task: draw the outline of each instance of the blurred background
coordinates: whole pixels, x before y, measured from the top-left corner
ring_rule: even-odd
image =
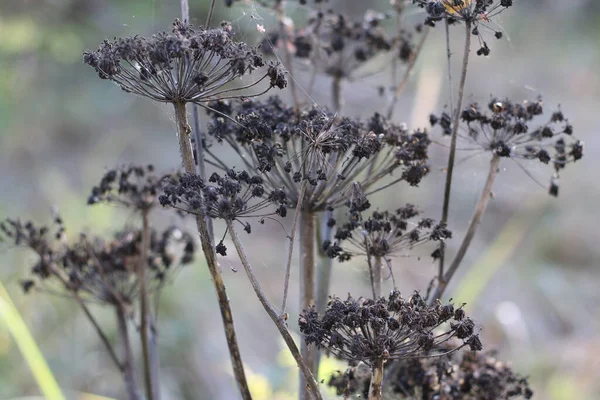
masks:
[[[553,199],[514,163],[505,162],[495,186],[494,196],[477,237],[448,293],[458,302],[468,302],[469,311],[481,326],[485,349],[497,349],[501,360],[510,361],[516,371],[529,376],[538,400],[600,399],[600,269],[598,172],[600,168],[600,2],[593,0],[522,0],[494,20],[506,39],[489,41],[492,52],[488,58],[472,56],[465,101],[489,101],[490,96],[533,99],[542,94],[548,111],[559,106],[575,128],[575,135],[586,143],[585,158],[561,173],[561,195]],[[168,30],[174,18],[180,16],[179,1],[139,0],[0,0],[0,217],[22,217],[50,223],[52,206],[60,210],[69,232],[110,232],[136,220],[125,210],[107,206],[86,207],[87,194],[107,168],[126,163],[150,163],[170,172],[178,166],[178,147],[170,108],[128,95],[101,79],[81,61],[82,50],[95,49],[103,38]],[[161,299],[159,327],[163,390],[167,399],[237,399],[213,287],[201,260],[181,271]],[[121,379],[87,321],[73,301],[38,293],[24,296],[19,284],[34,259],[31,253],[3,245],[0,251],[0,279],[35,338],[59,384],[69,398],[82,398],[81,392],[121,399],[124,395]],[[243,355],[256,399],[293,399],[297,390],[296,369],[274,327],[261,308],[234,257],[223,257],[221,263],[230,294]],[[426,127],[429,113],[441,111],[448,102],[443,26],[436,28],[428,41],[414,74],[396,109],[395,120],[412,128]],[[453,252],[466,227],[487,171],[488,157],[459,154],[449,224],[455,235],[448,251]],[[248,242],[250,256],[269,296],[277,304],[281,299],[286,241],[276,225],[256,228]],[[432,172],[417,189],[400,186],[385,192],[373,202],[381,209],[415,201],[432,218],[440,215],[447,148],[433,144],[431,152]],[[39,396],[38,386],[5,324],[0,320],[0,400]],[[390,97],[378,95],[378,87],[391,85],[388,72],[346,84],[343,94],[345,114],[366,116],[385,109]],[[228,19],[243,39],[256,45],[261,39],[256,24],[272,30],[276,25],[269,13],[250,0],[228,9],[218,0],[215,21]],[[415,289],[424,290],[436,271],[426,249],[418,249],[415,256],[394,259],[395,277],[402,292],[408,295]],[[335,265],[332,293],[344,296],[349,290],[356,296],[370,293],[364,268],[358,263]],[[330,104],[330,79],[319,75],[311,100],[325,106]],[[190,1],[192,24],[204,23],[208,0]],[[342,0],[330,4],[355,16],[364,11],[365,1]],[[112,338],[116,335],[112,313],[94,308]],[[527,170],[546,183],[550,171],[533,164]],[[462,31],[453,28],[455,64],[460,54]],[[302,22],[307,11],[291,1],[288,12]],[[417,8],[406,11],[409,27],[425,17]],[[371,1],[368,6],[381,12],[390,8],[388,1]],[[298,66],[297,83],[307,89],[309,76]],[[329,359],[321,370],[330,372],[344,366]],[[179,222],[178,218],[165,212],[158,223]],[[433,136],[445,143],[435,130]]]

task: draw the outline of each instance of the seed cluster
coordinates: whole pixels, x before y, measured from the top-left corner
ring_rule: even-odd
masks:
[[[338,298],[332,298],[324,315],[320,318],[314,307],[301,313],[299,320],[299,326],[307,344],[314,344],[340,358],[352,361],[362,361],[370,365],[378,359],[407,359],[440,352],[440,347],[455,337],[463,342],[454,349],[468,346],[474,351],[483,349],[478,335],[474,333],[475,323],[467,317],[461,307],[457,309],[451,304],[430,306],[416,293],[408,299],[403,299],[398,291],[392,291],[388,298],[370,299],[355,299],[350,296],[344,302]]]
[[[466,128],[461,132],[459,137],[474,146],[472,150],[480,150],[493,153],[497,156],[514,160],[536,160],[544,164],[551,164],[554,168],[554,174],[551,181],[550,194],[554,196],[558,195],[558,172],[568,164],[580,160],[583,156],[583,142],[574,138],[572,125],[568,121],[560,110],[553,113],[545,123],[531,127],[532,122],[540,117],[543,113],[543,105],[541,99],[535,101],[513,102],[506,100],[492,99],[488,105],[487,112],[476,103],[470,105],[461,112],[461,120],[466,124]],[[439,123],[445,134],[450,134],[452,130],[450,116],[443,113],[440,117],[432,115],[430,119],[433,126]]]
[[[269,81],[269,88],[274,87],[284,88],[287,84],[285,76],[277,65],[270,64],[262,77],[250,85],[227,88],[223,87],[229,83],[266,65],[262,57],[255,48],[233,40],[234,33],[231,25],[224,23],[219,28],[206,30],[202,28],[194,29],[189,25],[176,19],[172,32],[162,32],[148,38],[137,36],[104,41],[96,51],[83,53],[84,62],[95,69],[100,78],[112,80],[125,91],[161,102],[183,103],[188,102],[202,103],[221,98],[239,97],[242,90],[253,86],[266,79]]]
[[[264,185],[272,190],[283,189],[288,195],[290,205],[295,206],[299,197],[303,183],[307,183],[306,196],[310,207],[317,212],[330,207],[338,207],[345,204],[347,195],[356,182],[366,191],[376,189],[378,183],[398,170],[400,174],[395,177],[396,181],[405,181],[415,187],[429,171],[427,163],[427,152],[430,141],[427,134],[421,131],[409,133],[405,127],[391,124],[378,113],[366,121],[348,118],[341,118],[317,107],[311,107],[298,111],[286,105],[278,97],[272,97],[264,101],[251,100],[233,104],[223,102],[211,104],[213,118],[208,127],[208,136],[228,145],[238,154],[248,171],[256,171],[264,173]],[[226,170],[228,165],[217,157],[218,150],[214,145],[207,149],[209,163]]]
[[[116,233],[109,241],[101,237],[88,237],[82,233],[74,243],[67,243],[64,227],[61,218],[56,218],[54,226],[37,226],[31,222],[24,223],[19,220],[6,220],[0,224],[1,240],[10,240],[16,245],[28,248],[37,254],[38,260],[31,270],[31,277],[22,281],[22,287],[26,293],[34,288],[62,295],[75,296],[102,304],[133,303],[139,292],[138,271],[140,264],[142,234],[138,229],[127,229]],[[169,275],[179,267],[193,262],[195,254],[195,244],[191,235],[173,227],[162,231],[151,231],[147,263],[151,279],[149,291],[155,292],[161,289]]]
[[[330,258],[336,258],[340,261],[345,261],[357,255],[371,257],[386,258],[398,254],[402,251],[427,242],[434,241],[441,244],[452,236],[451,232],[447,229],[445,224],[437,224],[430,218],[422,218],[416,222],[411,221],[420,215],[419,211],[414,205],[408,204],[392,212],[388,211],[374,211],[368,218],[363,220],[359,212],[350,213],[349,220],[337,229],[334,242],[327,241],[323,242],[323,248]],[[432,254],[433,258],[438,258],[440,252],[439,245]],[[330,220],[330,225],[336,222]]]
[[[533,397],[533,391],[530,389],[526,378],[514,372],[510,366],[496,359],[493,353],[462,352],[436,358],[410,359],[397,361],[390,368],[385,385],[388,389],[385,398],[394,399],[403,399],[426,400],[434,399],[455,400],[474,400],[529,399]],[[371,377],[370,371],[358,365],[353,365],[344,372],[338,372],[332,375],[327,384],[336,389],[337,394],[349,397],[353,395],[367,396]]]

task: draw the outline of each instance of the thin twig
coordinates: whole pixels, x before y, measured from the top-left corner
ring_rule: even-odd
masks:
[[[210,239],[204,207],[200,207],[201,212],[196,218],[197,229],[200,236],[201,245],[214,286],[217,293],[218,301],[225,332],[234,374],[238,386],[243,399],[248,400],[252,399],[248,385],[236,335],[232,313],[225,285],[217,261],[214,247]],[[179,138],[180,150],[184,167],[186,172],[191,174],[195,173],[195,167],[189,135],[190,129],[187,122],[186,107],[183,103],[174,103]]]
[[[461,78],[459,87],[458,98],[454,114],[453,128],[451,140],[451,144],[448,161],[446,176],[444,195],[443,209],[441,223],[447,223],[451,191],[452,179],[455,160],[456,147],[460,120],[460,111],[462,104],[467,74],[469,57],[471,42],[471,22],[465,22],[465,42],[462,67]],[[444,277],[445,245],[442,241],[441,248],[441,254],[439,262],[438,280],[440,285],[442,284]]]
[[[397,102],[402,92],[405,88],[408,82],[414,71],[414,68],[419,57],[421,53],[429,33],[429,27],[425,27],[422,33],[421,38],[415,50],[409,59],[405,73],[401,82],[396,86],[392,100],[388,107],[387,114],[387,118],[390,119],[392,118]]]
[[[484,187],[477,204],[469,226],[456,255],[449,267],[442,280],[439,284],[430,300],[431,304],[435,303],[442,296],[450,281],[460,265],[470,245],[487,207],[491,194],[493,183],[497,175],[500,161],[500,157],[494,154],[490,163],[490,167]]]
[[[301,355],[299,350],[292,337],[283,319],[281,318],[267,299],[255,275],[237,234],[236,230],[232,221],[227,221],[227,229],[233,242],[241,262],[244,268],[252,286],[261,304],[278,329],[296,362],[306,382],[306,388],[301,387],[301,390],[306,393],[311,398],[318,400],[323,400],[317,382],[310,369]]]
[[[74,297],[77,302],[83,310],[86,316],[92,324],[98,335],[108,351],[111,358],[122,373],[123,371],[123,365],[119,359],[112,345],[107,337],[96,320],[93,316],[85,303],[77,293],[78,292],[74,292]]]
[[[297,227],[297,225],[301,211],[302,205],[306,191],[307,184],[309,183],[305,179],[300,190],[296,208],[292,225],[289,237],[290,243],[288,253],[285,276],[284,281],[284,287],[283,300],[281,310],[281,315],[285,314],[287,299],[288,298],[289,284],[291,272],[292,256],[293,256],[294,244]]]
[[[115,307],[117,316],[118,330],[121,342],[123,346],[123,362],[122,362],[125,385],[129,400],[141,400],[142,398],[137,384],[136,375],[134,368],[134,362],[132,350],[128,334],[127,323],[125,313],[124,305],[120,303]]]
[[[208,11],[205,27],[205,29],[209,29],[212,18],[214,12],[216,1],[217,0],[212,0]]]

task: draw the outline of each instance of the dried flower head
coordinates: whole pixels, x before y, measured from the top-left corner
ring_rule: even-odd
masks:
[[[356,300],[350,296],[344,302],[338,298],[332,298],[324,315],[320,318],[314,307],[301,313],[299,320],[299,326],[307,344],[314,344],[342,359],[353,361],[361,361],[371,365],[378,359],[408,359],[445,353],[468,346],[473,350],[482,350],[482,343],[474,332],[474,322],[466,316],[461,308],[457,309],[451,304],[430,306],[416,293],[408,299],[402,298],[399,292],[393,290],[387,299],[383,297],[375,300],[361,298]],[[441,346],[448,343],[453,337],[463,341],[453,349],[441,351]]]
[[[352,187],[358,184],[367,194],[376,190],[379,182],[399,170],[400,174],[395,177],[395,181],[405,181],[415,187],[429,170],[426,163],[428,146],[430,142],[426,133],[419,131],[409,134],[405,128],[391,124],[378,114],[367,121],[340,118],[314,106],[299,112],[285,105],[277,98],[272,97],[265,101],[248,101],[233,105],[222,103],[213,104],[212,120],[208,129],[209,136],[230,145],[246,164],[247,168],[264,174],[264,186],[270,191],[281,189],[287,193],[290,207],[296,205],[304,183],[307,182],[305,205],[316,211],[322,211],[329,207],[337,207],[345,204]],[[228,165],[217,157],[217,151],[207,148],[207,161],[225,170]]]
[[[202,28],[194,29],[189,25],[176,19],[171,33],[163,32],[148,38],[137,36],[104,41],[96,51],[83,53],[84,62],[95,69],[100,78],[112,80],[125,91],[161,102],[183,103],[188,102],[203,103],[217,99],[239,97],[245,89],[251,88],[266,79],[270,81],[269,87],[256,95],[262,94],[272,87],[285,88],[286,80],[278,66],[270,64],[262,77],[250,84],[226,88],[226,85],[249,73],[264,66],[264,61],[256,49],[241,42],[234,42],[232,26],[224,22],[220,28],[206,30]]]
[[[543,107],[541,99],[519,103],[506,100],[492,99],[488,106],[488,111],[481,110],[479,105],[475,103],[464,109],[461,114],[461,120],[467,125],[458,137],[475,146],[467,150],[480,150],[492,153],[503,158],[509,158],[514,161],[522,168],[518,160],[537,160],[544,164],[552,164],[555,172],[551,180],[549,191],[555,197],[558,193],[558,172],[568,164],[583,158],[583,142],[573,137],[573,128],[561,111],[555,111],[545,123],[530,127],[533,121],[543,114]],[[440,117],[432,116],[431,120],[432,126],[439,122],[445,134],[451,133],[450,118],[446,113]]]
[[[331,10],[315,12],[309,19],[305,28],[295,32],[293,40],[293,47],[297,58],[306,60],[319,70],[333,77],[346,79],[355,77],[355,72],[379,55],[389,52],[394,47],[394,39],[387,36],[381,25],[382,21],[388,18],[387,14],[367,11],[361,21],[352,21],[349,17]]]
[[[397,360],[389,366],[385,384],[388,390],[385,398],[424,400],[436,399],[445,400],[487,400],[510,399],[529,399],[533,397],[533,392],[529,387],[527,379],[516,373],[505,363],[496,359],[493,353],[462,352],[436,358]],[[348,367],[344,373],[338,372],[331,376],[328,385],[335,388],[338,395],[360,395],[367,396],[371,374],[359,365]]]
[[[283,191],[276,189],[268,192],[265,188],[263,176],[257,175],[251,175],[244,171],[238,172],[232,169],[223,174],[213,173],[206,184],[198,175],[184,175],[177,181],[173,180],[164,189],[164,193],[158,198],[163,206],[171,206],[189,213],[200,215],[200,207],[204,204],[206,215],[212,218],[218,218],[230,221],[274,215],[285,217],[287,213],[287,196]],[[274,205],[274,210],[270,212],[266,209]],[[245,229],[250,230],[247,223]]]
[[[327,241],[323,243],[323,249],[330,258],[336,258],[340,261],[345,261],[356,255],[386,259],[391,256],[398,255],[402,251],[427,242],[434,241],[441,244],[452,236],[451,232],[446,228],[445,224],[438,224],[430,218],[422,218],[417,221],[413,221],[421,214],[414,205],[408,204],[392,212],[386,211],[374,211],[369,218],[363,220],[359,213],[351,213],[348,221],[338,228],[334,236],[335,242]],[[436,249],[431,255],[437,259],[440,250],[438,245]]]
[[[0,231],[17,245],[31,249],[38,255],[38,260],[31,270],[31,277],[21,282],[24,290],[28,292],[33,288],[68,296],[77,296],[84,300],[94,301],[100,304],[132,304],[139,292],[138,271],[140,260],[142,235],[140,230],[128,229],[116,233],[112,239],[106,240],[100,237],[89,238],[82,233],[74,243],[67,243],[61,219],[57,219],[53,232],[46,226],[38,227],[32,223],[9,219],[0,224]],[[180,266],[191,263],[194,259],[195,245],[191,235],[174,227],[161,232],[152,231],[147,263],[151,280],[149,291],[156,292],[165,284],[168,274],[172,273]]]
[[[159,176],[155,173],[153,165],[142,166],[132,165],[108,170],[101,179],[100,183],[96,186],[94,186],[88,200],[88,204],[92,205],[103,202],[122,205],[135,208],[141,210],[149,209],[156,201],[157,195],[162,187],[164,181],[169,175]]]
[[[480,31],[482,28],[493,31],[495,39],[500,39],[504,36],[502,32],[493,28],[491,24],[492,19],[505,10],[513,5],[513,0],[413,0],[414,3],[425,9],[428,15],[425,24],[431,26],[435,26],[435,23],[443,19],[447,19],[449,23],[461,22],[468,23],[472,28],[471,32],[478,37],[480,46],[476,54],[486,56],[490,54],[490,50]]]

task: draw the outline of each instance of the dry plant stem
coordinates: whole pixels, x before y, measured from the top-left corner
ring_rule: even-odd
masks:
[[[275,4],[275,9],[279,26],[280,35],[283,43],[283,48],[285,63],[286,63],[285,67],[288,73],[290,87],[294,108],[299,109],[299,101],[296,84],[294,78],[292,60],[292,56],[288,44],[289,36],[286,27],[284,4],[285,0],[277,0]]]
[[[392,118],[398,100],[401,94],[406,87],[407,84],[414,71],[414,68],[419,57],[421,53],[429,33],[429,27],[424,27],[420,40],[415,51],[410,58],[408,62],[406,70],[401,82],[397,85],[395,90],[391,101],[387,111],[387,118],[390,119]]]
[[[227,229],[233,242],[241,262],[244,268],[252,286],[261,304],[278,329],[296,362],[306,383],[306,386],[301,386],[300,391],[306,393],[308,399],[323,400],[317,383],[309,367],[303,358],[286,325],[285,321],[281,318],[267,299],[254,273],[251,265],[240,241],[236,230],[232,221],[227,221]]]
[[[477,204],[469,226],[456,255],[433,295],[430,302],[432,303],[441,298],[450,281],[460,265],[470,245],[484,214],[491,196],[492,187],[497,174],[500,161],[500,156],[494,155],[490,163],[490,167],[485,185]]]
[[[148,210],[142,210],[142,222],[143,220],[141,251],[138,269],[140,284],[140,304],[141,326],[140,331],[142,346],[146,395],[149,400],[158,400],[160,396],[158,366],[158,360],[156,348],[156,341],[149,336],[153,336],[153,328],[151,324],[148,287],[147,264],[150,235],[148,216]]]
[[[384,373],[384,359],[380,359],[376,360],[372,368],[372,374],[368,398],[370,400],[380,400],[382,397],[383,375]]]
[[[201,212],[196,218],[197,226],[202,248],[207,264],[217,294],[220,311],[223,322],[233,370],[236,381],[243,399],[246,400],[252,399],[247,382],[236,335],[232,313],[223,278],[218,265],[214,248],[210,240],[210,236],[207,225],[205,212]],[[190,139],[190,128],[187,121],[186,108],[184,103],[174,103],[175,113],[177,123],[180,149],[183,164],[186,172],[191,174],[195,173],[195,166]]]
[[[332,83],[332,103],[333,111],[338,114],[340,113],[343,105],[342,92],[342,78],[339,76],[334,76]]]
[[[211,0],[211,5],[210,3],[209,9],[207,15],[206,23],[205,25],[205,29],[209,29],[213,14],[215,8],[216,0]]]
[[[198,107],[195,103],[192,107],[193,113],[193,125],[194,123],[193,131],[195,142],[198,168],[197,169],[200,177],[204,180],[206,177],[206,166],[204,150],[205,146],[205,137],[203,133],[200,128],[199,112]],[[214,235],[213,222],[211,218],[206,218],[206,221],[209,233],[210,243],[214,243]]]
[[[286,267],[284,282],[284,287],[283,300],[281,310],[281,315],[285,314],[289,289],[289,284],[291,272],[291,268],[294,246],[295,237],[299,218],[301,211],[302,206],[306,191],[307,181],[305,180],[302,185],[298,199],[290,234],[289,238],[290,242]]]
[[[453,172],[455,160],[456,147],[460,120],[460,112],[464,95],[464,91],[467,74],[469,57],[471,42],[471,22],[465,22],[465,42],[462,66],[462,69],[457,102],[454,112],[454,118],[452,126],[452,132],[451,143],[447,167],[447,171],[445,185],[443,207],[441,222],[446,223],[448,218],[449,206],[450,201]],[[442,285],[444,278],[445,244],[442,241],[441,248],[441,256],[439,261],[438,284]]]
[[[300,311],[307,310],[310,306],[315,305],[316,267],[315,263],[316,224],[316,213],[305,209],[301,211],[300,216]],[[317,368],[316,364],[317,360],[317,350],[314,345],[308,346],[303,340],[301,343],[301,354],[305,362],[312,372],[316,374]],[[300,376],[300,399],[306,399],[310,398],[304,389],[306,384],[303,373]],[[308,203],[305,208],[309,207]]]
[[[373,263],[369,263],[372,267],[372,279],[374,299],[378,299],[381,295],[382,289],[382,257],[373,257],[374,261]]]
[[[123,372],[123,366],[118,357],[113,347],[96,320],[91,313],[85,303],[76,292],[74,297],[77,302],[83,310],[86,316],[92,324],[98,335],[108,351],[111,358],[118,368]]]
[[[333,232],[333,227],[328,226],[328,222],[333,216],[333,211],[328,210],[323,214],[323,218],[321,224],[321,232],[323,232],[319,241],[319,252],[318,252],[320,260],[318,268],[317,291],[316,305],[318,313],[321,314],[325,312],[329,298],[329,289],[331,280],[332,268],[332,261],[323,250],[321,244],[326,240],[331,240]]]
[[[138,388],[134,366],[134,360],[131,345],[129,339],[125,311],[123,305],[119,304],[116,308],[117,319],[119,336],[123,346],[123,360],[122,365],[125,384],[128,397],[128,400],[141,400],[142,397]]]

